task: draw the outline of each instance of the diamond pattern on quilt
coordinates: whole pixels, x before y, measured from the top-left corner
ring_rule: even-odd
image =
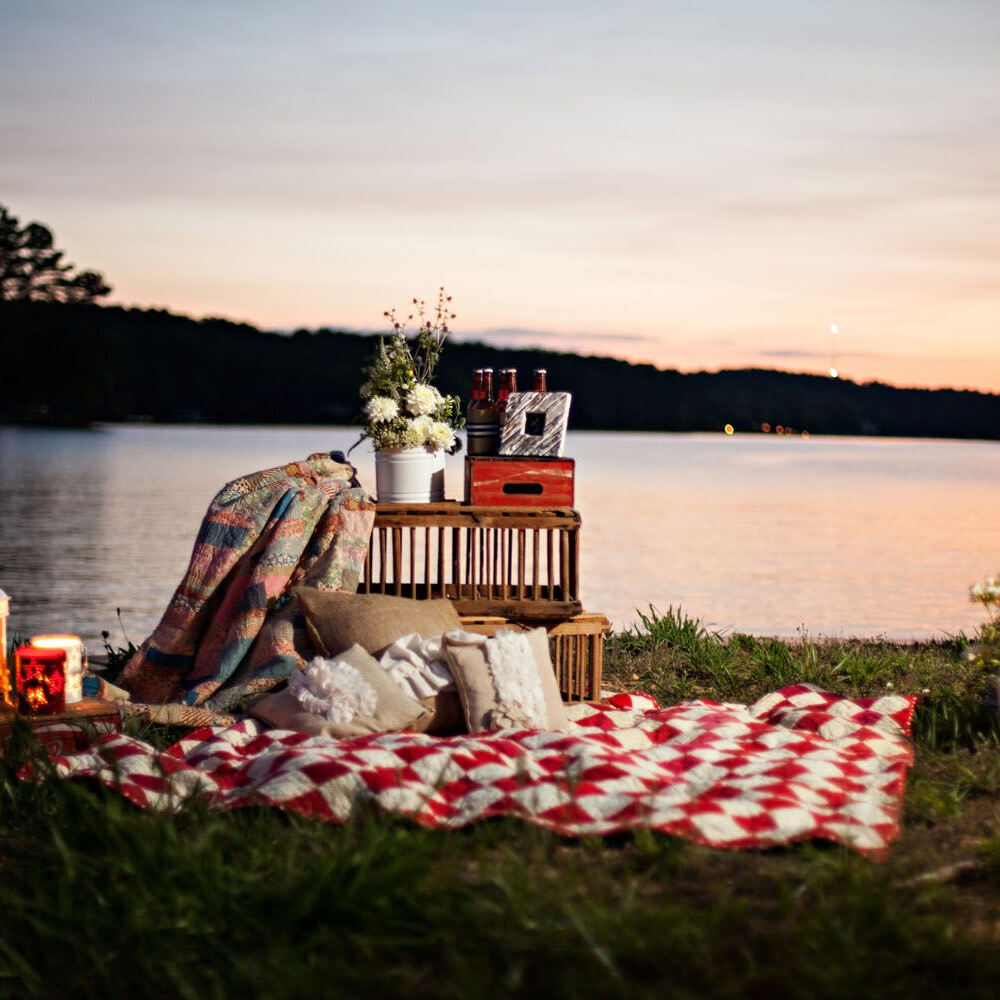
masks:
[[[810,838],[838,841],[863,852],[881,854],[898,834],[901,801],[912,753],[908,738],[916,698],[893,695],[874,699],[850,699],[801,683],[767,695],[748,707],[697,700],[663,709],[645,694],[616,694],[602,703],[569,706],[569,732],[509,730],[441,739],[414,733],[381,734],[340,741],[279,730],[264,730],[256,721],[196,730],[163,752],[127,735],[106,735],[84,753],[52,758],[58,774],[70,778],[95,778],[118,790],[138,807],[165,810],[199,794],[217,809],[267,805],[332,822],[345,822],[361,805],[407,817],[428,827],[457,828],[494,816],[516,816],[568,836],[603,835],[645,827],[717,847],[737,849],[768,847]]]

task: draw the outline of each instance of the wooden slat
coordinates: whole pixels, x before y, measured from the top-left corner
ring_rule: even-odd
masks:
[[[446,597],[445,572],[446,562],[445,545],[446,535],[444,527],[438,527],[438,597]]]
[[[381,593],[386,593],[386,587],[387,578],[386,567],[386,532],[384,528],[378,531],[379,537],[379,547],[380,559],[379,580]]]
[[[402,527],[392,527],[392,542],[393,564],[392,570],[393,576],[393,591],[396,596],[402,596],[402,560],[401,556],[402,550]]]
[[[424,556],[425,582],[426,594],[430,597],[432,592],[431,587],[431,546],[430,542],[431,534],[431,529],[425,526],[424,533]]]
[[[536,601],[540,599],[541,595],[540,588],[540,538],[538,529],[532,529],[533,546],[532,553],[532,591],[531,595],[532,599]]]
[[[452,592],[455,599],[460,599],[464,596],[462,592],[461,579],[461,529],[458,527],[453,527],[452,532],[452,569],[453,573],[452,586]]]
[[[478,579],[478,548],[480,541],[478,528],[470,528],[468,535],[468,545],[470,557],[469,595],[472,600],[477,600],[479,596]]]
[[[548,589],[548,599],[551,601],[555,599],[554,537],[554,531],[549,528],[546,532],[547,542],[547,567]]]
[[[410,596],[415,599],[417,595],[416,547],[416,528],[411,526],[408,532],[409,536],[409,554],[410,564],[409,568]]]
[[[525,529],[517,529],[518,562],[517,587],[517,596],[519,600],[524,600],[525,596],[525,568],[526,538]]]

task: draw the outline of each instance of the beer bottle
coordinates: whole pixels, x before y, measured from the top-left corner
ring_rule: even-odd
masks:
[[[498,427],[501,435],[506,422],[507,401],[510,393],[517,392],[516,377],[516,369],[510,368],[501,371],[499,388],[497,394]]]
[[[474,377],[472,393],[467,408],[467,420],[477,404],[481,399],[483,394],[483,369],[476,369],[474,373]]]
[[[481,386],[477,394],[476,390],[467,410],[467,426],[468,454],[475,456],[492,455],[497,454],[499,447],[499,434],[497,422],[497,406],[493,393],[493,369],[483,369]]]
[[[547,392],[547,370],[543,368],[533,370],[533,392]]]

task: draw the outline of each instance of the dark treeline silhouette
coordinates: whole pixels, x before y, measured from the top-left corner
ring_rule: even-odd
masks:
[[[349,423],[357,417],[362,370],[371,360],[376,337],[331,330],[277,334],[218,319],[195,320],[164,311],[25,301],[0,301],[0,420],[70,424],[138,419],[243,423]],[[1000,395],[951,390],[902,389],[876,383],[863,385],[824,377],[755,369],[687,374],[609,359],[535,350],[502,349],[453,341],[448,344],[439,367],[438,387],[467,399],[474,367],[518,367],[524,385],[535,367],[548,367],[550,388],[572,391],[571,429],[717,431],[729,422],[739,431],[758,429],[766,423],[819,433],[1000,439]]]

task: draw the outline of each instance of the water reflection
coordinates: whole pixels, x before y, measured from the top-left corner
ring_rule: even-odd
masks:
[[[881,634],[903,638],[974,629],[982,619],[981,610],[965,602],[969,583],[996,569],[1000,542],[1000,448],[993,443],[691,435],[571,434],[568,449],[578,461],[577,505],[583,513],[583,596],[587,608],[607,613],[620,626],[634,619],[635,608],[676,606],[719,626],[766,634]],[[101,629],[117,630],[114,609],[120,606],[132,638],[139,642],[154,626],[184,570],[205,506],[223,482],[250,471],[304,457],[313,451],[349,448],[358,434],[346,428],[278,428],[113,427],[90,431],[0,429],[0,584],[12,597],[12,628],[24,633],[71,629],[97,646]],[[353,453],[363,484],[374,485],[372,453],[364,445]],[[448,460],[448,496],[462,496],[463,458]]]

